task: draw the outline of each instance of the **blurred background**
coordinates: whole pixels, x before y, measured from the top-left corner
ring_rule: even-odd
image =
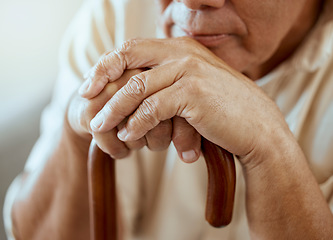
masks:
[[[0,204],[1,208],[0,229],[0,239],[6,239],[3,225],[2,208],[6,191],[11,182],[22,169],[31,149],[39,134],[39,119],[42,110],[49,101],[53,85],[57,77],[58,63],[58,51],[63,34],[70,21],[81,4],[85,0],[10,0],[0,0]]]

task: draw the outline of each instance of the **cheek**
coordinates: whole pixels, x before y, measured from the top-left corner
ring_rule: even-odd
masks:
[[[255,65],[259,65],[259,61],[257,56],[253,53],[250,52],[242,46],[238,46],[231,48],[232,47],[224,48],[212,49],[211,51],[225,62],[234,69],[240,72],[244,72]]]
[[[263,28],[257,28],[249,33],[249,35],[244,38],[242,42],[245,51],[252,55],[259,63],[263,63],[271,57],[275,52],[278,48],[285,34],[277,29],[268,26]]]
[[[210,49],[212,52],[220,58],[237,71],[245,73],[264,64],[267,60],[271,58],[276,51],[279,46],[280,42],[278,39],[278,34],[263,30],[258,28],[257,31],[243,38],[239,38],[229,42],[225,45]]]
[[[243,37],[237,37],[215,48],[209,48],[212,52],[236,70],[243,72],[249,69],[260,65],[264,63],[276,50],[278,46],[278,42],[275,37],[271,37],[271,35],[258,30],[258,33],[254,33]]]
[[[265,64],[276,52],[281,45],[283,40],[291,28],[293,19],[287,16],[281,17],[277,14],[270,16],[272,17],[256,19],[251,19],[251,21],[245,22],[247,27],[247,34],[239,38],[238,42],[231,47],[224,49],[220,49],[219,54],[220,57],[241,72],[247,71],[252,68]]]
[[[261,1],[253,0],[248,8],[240,11],[240,16],[247,27],[248,34],[243,39],[244,48],[248,50],[249,52],[254,54],[259,58],[264,61],[274,54],[295,23],[299,15],[305,0],[292,1],[288,0],[271,0]],[[250,2],[246,0],[239,0],[242,1]]]

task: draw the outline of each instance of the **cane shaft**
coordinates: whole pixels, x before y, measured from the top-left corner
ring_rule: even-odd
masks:
[[[94,240],[117,240],[117,225],[116,198],[115,171],[115,160],[113,159],[107,154],[100,150],[96,144],[92,142],[89,153],[88,164],[89,192],[91,239]]]
[[[117,224],[115,170],[115,160],[105,153],[104,154],[93,141],[90,147],[88,162],[89,194],[91,237],[92,240],[117,240]],[[235,170],[235,166],[232,154],[203,138],[202,139],[202,149],[206,162],[208,174],[208,183],[206,207],[206,219],[212,226],[217,227],[225,226],[229,224],[232,217],[236,177]]]

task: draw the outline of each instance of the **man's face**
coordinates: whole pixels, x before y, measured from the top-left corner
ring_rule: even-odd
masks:
[[[264,64],[273,57],[277,50],[286,48],[293,40],[288,40],[290,33],[294,31],[295,36],[299,32],[293,29],[300,29],[300,17],[309,2],[315,2],[312,0],[298,0],[294,1],[288,0],[193,0],[155,0],[159,3],[162,12],[161,23],[165,33],[169,37],[189,36],[200,42],[207,47],[219,57],[240,72],[251,74],[253,70]]]

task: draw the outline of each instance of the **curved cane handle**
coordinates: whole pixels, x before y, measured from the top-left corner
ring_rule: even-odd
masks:
[[[235,191],[236,175],[235,170],[235,165],[232,154],[225,150],[210,142],[204,138],[202,138],[202,151],[206,162],[208,173],[208,184],[206,206],[206,219],[212,226],[216,227],[220,227],[228,225],[231,221],[232,216],[234,199]]]

